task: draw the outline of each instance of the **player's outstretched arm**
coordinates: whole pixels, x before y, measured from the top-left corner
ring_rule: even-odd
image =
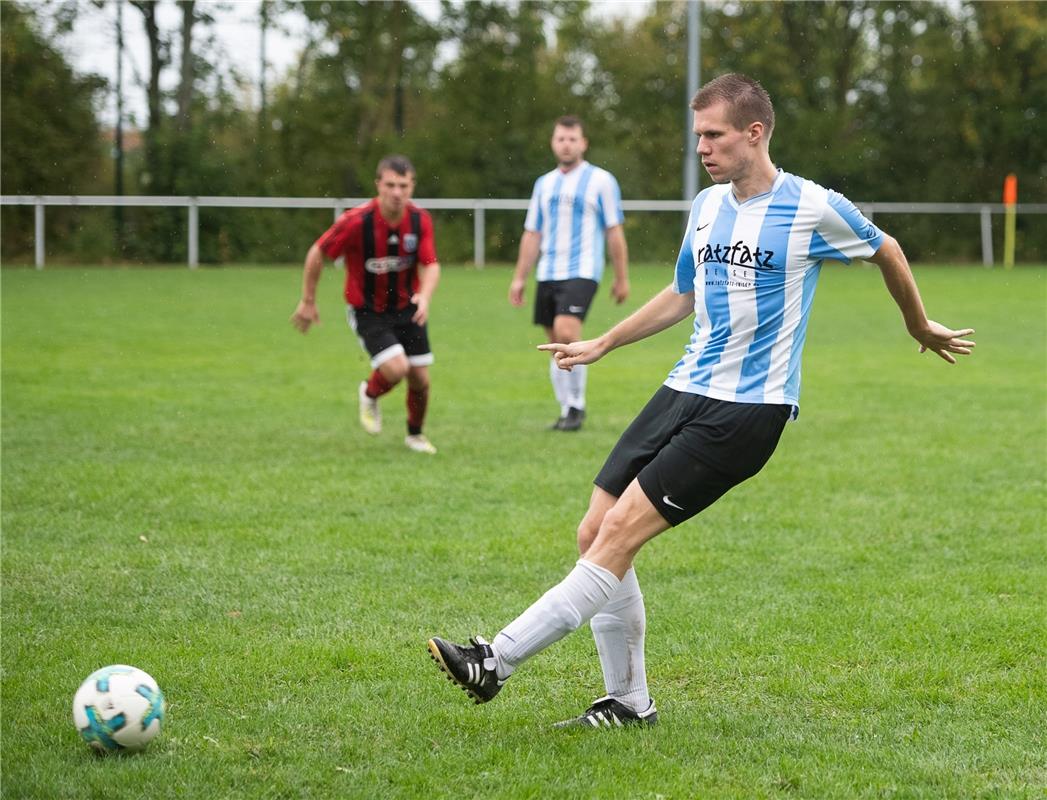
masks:
[[[887,288],[901,311],[908,331],[919,344],[921,353],[930,350],[949,363],[957,363],[954,354],[969,355],[975,346],[975,342],[964,338],[974,333],[972,328],[952,329],[928,319],[916,284],[903,251],[894,237],[886,236],[877,253],[867,259],[879,267]]]
[[[670,286],[664,289],[641,308],[598,338],[566,344],[554,343],[539,345],[538,350],[551,351],[558,367],[569,371],[575,365],[593,363],[612,350],[648,337],[672,326],[693,312],[694,293],[678,294]]]
[[[303,334],[314,324],[319,324],[320,320],[315,298],[317,285],[323,269],[323,253],[315,242],[308,252],[305,261],[303,273],[302,296],[290,320],[293,326]]]

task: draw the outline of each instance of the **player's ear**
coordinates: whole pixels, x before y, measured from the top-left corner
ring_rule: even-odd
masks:
[[[764,131],[764,125],[760,122],[754,122],[750,124],[748,131],[748,140],[750,144],[754,144],[762,139]]]

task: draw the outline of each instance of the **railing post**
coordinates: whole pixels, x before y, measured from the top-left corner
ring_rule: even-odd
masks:
[[[197,198],[189,197],[188,216],[188,267],[191,269],[196,269],[199,263],[198,246],[198,212],[199,208]]]
[[[991,211],[989,206],[983,205],[980,212],[981,222],[981,227],[982,253],[983,265],[992,268],[994,260],[991,223]]]
[[[34,245],[35,267],[38,271],[44,269],[45,253],[45,224],[44,205],[42,199],[37,198],[34,207],[34,220],[35,236]]]
[[[474,206],[474,265],[478,268],[482,269],[485,264],[485,209],[482,201],[477,201]]]

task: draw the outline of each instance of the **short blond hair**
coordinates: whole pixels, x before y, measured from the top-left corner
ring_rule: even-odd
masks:
[[[753,122],[763,123],[768,140],[774,128],[775,118],[773,106],[769,95],[759,82],[745,75],[737,73],[727,73],[707,82],[694,96],[689,107],[696,112],[721,102],[728,104],[728,121],[736,130],[743,130]]]

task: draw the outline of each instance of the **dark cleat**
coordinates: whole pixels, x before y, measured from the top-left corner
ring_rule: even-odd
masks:
[[[566,431],[575,431],[580,430],[585,419],[586,415],[585,410],[572,407],[568,409],[567,415],[562,420],[559,430]]]
[[[645,711],[637,713],[613,698],[606,696],[595,701],[582,715],[556,723],[553,728],[610,728],[630,726],[650,727],[657,724],[658,716],[653,700]]]
[[[435,637],[429,640],[428,649],[431,656],[443,672],[478,704],[487,702],[494,698],[506,680],[499,680],[495,668],[495,659],[490,645],[482,638],[477,636],[470,639],[472,646],[463,646]]]

